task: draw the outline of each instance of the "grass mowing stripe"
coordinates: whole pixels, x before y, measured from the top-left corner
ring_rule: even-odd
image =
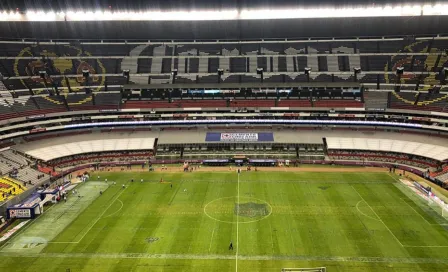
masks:
[[[124,189],[120,191],[120,190],[116,192],[117,195],[117,192],[121,192],[119,194],[114,197],[113,201],[111,201],[109,205],[103,211],[98,217],[95,221],[87,230],[78,241],[74,242],[68,242],[71,243],[80,243],[82,240],[93,227],[102,217],[105,213],[112,205],[121,195],[128,187],[122,188]]]
[[[173,201],[178,192],[181,187],[182,183],[183,185],[184,180],[181,180],[181,181],[177,188],[175,192],[172,196],[169,202],[168,201],[168,205],[172,205],[171,204]]]

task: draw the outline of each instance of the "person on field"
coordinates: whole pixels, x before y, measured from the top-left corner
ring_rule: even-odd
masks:
[[[229,247],[229,250],[233,250],[233,244],[231,240]]]

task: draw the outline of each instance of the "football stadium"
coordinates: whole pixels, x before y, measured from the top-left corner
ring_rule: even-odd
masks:
[[[45,1],[0,1],[0,271],[152,271],[260,271],[371,272],[448,271],[448,6],[445,2],[379,1],[196,0],[134,1]]]

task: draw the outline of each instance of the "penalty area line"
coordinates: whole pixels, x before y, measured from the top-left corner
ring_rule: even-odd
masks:
[[[403,248],[404,246],[401,242],[389,228],[379,216],[369,204],[356,189],[355,187],[351,185],[350,187],[355,191],[358,195],[367,205],[370,209],[375,215],[378,219],[385,227],[395,239]]]
[[[81,242],[83,238],[87,235],[96,223],[102,218],[105,213],[112,205],[121,195],[128,187],[125,187],[111,202],[98,217],[92,225],[91,223],[91,225],[78,241],[64,242],[57,242],[59,241],[51,242],[46,242],[49,244],[77,244]]]

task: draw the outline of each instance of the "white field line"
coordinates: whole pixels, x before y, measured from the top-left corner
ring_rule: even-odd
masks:
[[[212,235],[210,241],[209,248],[208,252],[209,251],[210,253],[211,247],[213,240],[215,229],[215,227],[212,232]]]
[[[118,210],[111,214],[104,217],[103,218],[111,217],[112,216],[118,213],[119,212],[120,212],[124,205],[122,201],[118,199],[115,199],[121,203],[121,206]]]
[[[375,218],[368,215],[364,213],[359,209],[358,205],[363,202],[365,202],[364,200],[360,200],[356,205],[356,209],[359,210],[357,211],[366,217],[372,219],[372,220],[381,221],[377,218]]]
[[[78,241],[66,242],[48,242],[46,243],[55,244],[77,244],[81,242],[83,238],[87,235],[93,227],[102,217],[105,213],[112,205],[121,195],[127,188],[126,186],[115,198],[113,201],[111,201],[108,207],[104,209],[104,210],[98,217],[93,224],[92,224]]]
[[[237,213],[237,224],[236,222],[237,232],[236,248],[235,263],[235,271],[238,272],[238,258],[239,242],[238,244],[239,238],[239,219],[240,203],[239,198],[240,200],[240,185],[239,187],[240,179],[240,175],[238,172],[237,181],[237,204],[238,202],[237,208],[238,206]]]
[[[205,254],[170,254],[160,253],[156,254],[138,253],[76,253],[72,252],[68,253],[45,253],[47,252],[34,253],[0,252],[0,257],[9,256],[27,258],[37,258],[41,257],[46,258],[72,258],[108,259],[172,259],[195,260],[232,260],[235,258],[231,255]],[[243,255],[239,257],[242,260],[255,261],[272,260],[309,261],[326,262],[330,261],[339,262],[376,263],[389,263],[412,264],[428,263],[441,264],[448,264],[448,258],[419,258],[405,257],[401,258],[375,257],[370,256],[366,257],[326,256],[285,255],[259,255],[247,256]]]
[[[390,233],[402,247],[404,247],[403,245],[400,241],[387,226],[378,215],[368,203],[356,189],[352,186],[351,186],[352,188],[359,196],[367,205],[372,211],[378,219],[386,228]]]

